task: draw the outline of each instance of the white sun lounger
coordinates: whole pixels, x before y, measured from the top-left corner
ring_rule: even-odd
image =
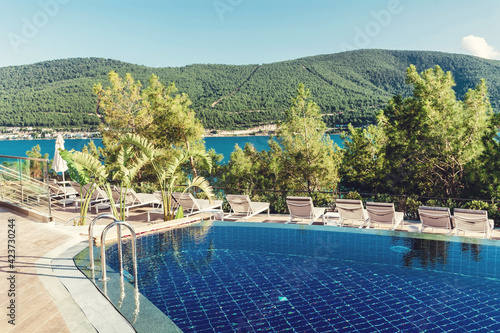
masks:
[[[311,197],[302,197],[290,196],[286,198],[288,208],[290,215],[290,219],[286,221],[286,224],[290,223],[294,219],[296,218],[304,220],[309,220],[308,224],[311,224],[315,221],[320,217],[322,217],[323,224],[325,224],[324,211],[325,213],[326,208],[314,207]]]
[[[231,208],[230,214],[224,217],[242,217],[245,221],[249,218],[266,210],[269,217],[269,211],[270,203],[260,202],[252,202],[248,195],[241,195],[227,194],[226,198]]]
[[[89,184],[82,186],[82,195],[80,198],[80,204],[82,203],[87,194],[91,189],[91,184],[94,189],[90,198],[88,210],[91,210],[92,205],[96,206],[95,205],[109,201],[105,192],[98,187],[95,183],[89,183]],[[77,183],[72,181],[70,183],[73,187],[75,190],[79,191],[80,185]],[[76,206],[78,206],[78,204],[76,201]]]
[[[73,186],[62,186],[55,180],[53,180],[53,181],[49,183],[50,194],[52,199],[56,199],[67,198],[72,195],[77,195],[78,191],[73,188]]]
[[[67,204],[75,202],[76,207],[76,195],[78,195],[78,191],[72,186],[65,186],[59,183],[55,180],[50,181],[48,187],[49,185],[50,195],[51,199],[56,201],[66,207],[66,203]],[[38,196],[38,201],[41,199],[39,198],[44,196]]]
[[[460,209],[456,208],[454,211],[455,235],[459,235],[459,231],[484,233],[486,238],[491,238],[494,225],[494,221],[488,218],[487,211],[481,210],[476,210]]]
[[[214,200],[212,201],[204,199],[195,199],[191,193],[185,193],[175,192],[171,195],[177,203],[182,206],[184,212],[184,216],[189,216],[198,213],[206,211],[215,210],[217,209],[222,210],[222,206],[223,202],[222,200]]]
[[[355,221],[360,224],[359,228],[361,228],[368,223],[368,214],[364,208],[361,200],[345,199],[337,199],[336,204],[340,217],[339,226],[343,226],[350,222],[353,226]]]
[[[439,207],[419,206],[418,212],[420,217],[421,225],[419,232],[422,232],[426,227],[435,228],[442,228],[448,230],[447,235],[451,232],[453,228],[453,221],[450,212],[449,208],[443,207]]]
[[[133,208],[141,207],[146,206],[160,205],[161,203],[159,199],[153,194],[143,193],[136,193],[133,189],[129,188],[126,193],[125,204],[126,217],[130,216],[129,215],[129,210]],[[113,191],[116,193],[113,193],[114,200],[119,199],[120,188],[114,186]],[[100,208],[110,208],[109,204],[106,206],[102,204]],[[116,201],[115,206],[120,208],[120,203]],[[96,213],[97,213],[100,205],[96,205]]]
[[[366,209],[368,216],[367,228],[370,228],[371,223],[380,224],[391,224],[393,231],[400,225],[404,226],[404,213],[400,212],[396,212],[393,203],[367,202],[366,205]]]

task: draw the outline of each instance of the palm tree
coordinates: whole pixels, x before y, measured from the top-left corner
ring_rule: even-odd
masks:
[[[165,149],[157,148],[145,138],[135,134],[127,134],[119,140],[125,144],[129,144],[138,148],[143,154],[141,158],[145,159],[147,164],[151,164],[159,183],[164,211],[164,221],[172,220],[175,216],[172,207],[172,194],[179,178],[179,173],[182,165],[192,158],[198,158],[205,162],[210,170],[212,165],[212,161],[207,153],[203,151],[187,151],[183,149],[177,149],[172,152],[167,152]],[[209,200],[212,201],[214,197],[213,190],[208,181],[202,177],[195,177],[192,179],[188,179],[187,183],[183,192],[186,192],[188,189],[196,187],[206,194]],[[172,159],[168,159],[170,153]]]
[[[60,149],[60,155],[67,163],[68,167],[68,171],[72,180],[80,184],[80,197],[83,198],[80,209],[80,225],[85,225],[85,220],[87,213],[90,200],[95,189],[95,185],[100,186],[105,185],[105,190],[110,200],[113,213],[116,217],[118,215],[112,199],[111,190],[110,186],[106,182],[108,176],[108,172],[105,167],[99,160],[90,154],[77,151],[71,152]],[[84,196],[82,187],[90,183],[89,189]]]
[[[120,180],[119,201],[119,215],[114,215],[119,219],[125,221],[125,200],[128,190],[131,186],[133,179],[137,176],[139,172],[149,161],[147,157],[144,153],[135,151],[132,146],[121,145],[120,149],[117,154],[116,162],[113,164],[115,171],[113,174],[113,180]]]

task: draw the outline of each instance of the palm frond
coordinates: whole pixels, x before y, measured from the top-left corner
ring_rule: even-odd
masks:
[[[155,148],[154,144],[149,142],[147,139],[136,134],[127,134],[119,140],[123,143],[130,144],[140,149],[140,151],[144,153],[147,157],[151,161],[163,155],[164,151],[161,149]]]
[[[89,172],[93,176],[100,181],[104,181],[108,174],[106,169],[97,158],[89,154],[76,151],[72,155],[73,161]]]
[[[206,151],[202,150],[191,150],[193,151],[186,152],[186,159],[191,157],[200,159],[208,166],[208,170],[210,173],[213,163],[212,165],[212,160],[210,156]]]
[[[212,201],[213,203],[214,196],[213,189],[210,185],[208,181],[203,177],[199,176],[190,181],[188,181],[188,186],[187,184],[186,190],[190,188],[196,187],[202,190],[207,196],[211,203]]]

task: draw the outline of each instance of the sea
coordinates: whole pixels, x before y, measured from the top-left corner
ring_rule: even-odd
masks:
[[[268,140],[270,136],[229,136],[227,137],[208,137],[204,138],[207,151],[212,148],[219,154],[223,154],[224,159],[221,163],[227,163],[236,145],[243,149],[247,142],[251,144],[258,150],[269,150]],[[35,145],[40,145],[42,155],[49,153],[49,159],[52,159],[55,151],[55,139],[35,139],[31,140],[4,140],[0,141],[0,155],[20,157],[27,157],[26,152],[31,150]],[[65,139],[65,149],[69,150],[74,149],[80,151],[83,147],[89,143],[90,139]],[[333,134],[329,136],[339,147],[343,147],[343,142],[339,134]],[[102,139],[92,139],[97,147],[102,146]]]

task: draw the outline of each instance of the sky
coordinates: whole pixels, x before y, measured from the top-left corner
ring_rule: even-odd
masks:
[[[235,64],[262,64],[321,54],[329,54],[358,49],[427,50],[466,54],[492,59],[500,59],[500,0],[355,0],[351,1],[333,0],[117,0],[0,0],[0,67],[28,64],[54,59],[98,57],[109,58],[152,67],[178,67],[196,63]]]

